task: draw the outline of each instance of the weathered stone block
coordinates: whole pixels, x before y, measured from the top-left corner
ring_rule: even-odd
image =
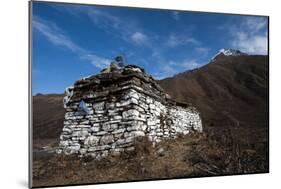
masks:
[[[108,156],[109,152],[106,150],[107,151],[103,151],[101,155],[103,157],[104,157]]]
[[[116,142],[117,145],[122,145],[126,143],[126,140],[124,139],[118,139]]]
[[[156,109],[155,108],[155,105],[153,104],[149,104],[149,108],[152,110]]]
[[[112,109],[114,110],[108,110],[108,114],[107,112],[108,116],[117,115],[118,115],[118,110],[116,109]]]
[[[163,133],[161,132],[157,132],[157,134],[155,135],[159,136],[163,136]]]
[[[90,121],[88,120],[84,120],[86,121],[82,121],[78,124],[85,125],[86,125],[90,123]]]
[[[100,143],[103,144],[110,144],[114,142],[114,138],[113,135],[105,135],[101,137]]]
[[[135,137],[133,136],[129,137],[128,136],[125,140],[125,143],[130,143],[134,141],[135,139]]]
[[[104,102],[101,102],[93,104],[93,108],[95,112],[99,111],[97,112],[102,111],[104,110]]]
[[[100,137],[96,136],[90,136],[86,138],[84,144],[86,145],[93,146],[98,144],[100,139]]]
[[[69,128],[68,127],[64,127],[63,129],[63,133],[64,132],[67,134],[71,134],[72,132],[73,131]]]
[[[130,109],[130,110],[125,111],[122,113],[123,119],[125,119],[137,117],[139,116],[139,111],[138,111],[134,109]]]
[[[148,126],[152,126],[156,125],[156,121],[154,120],[147,120],[147,124]]]
[[[102,129],[105,131],[111,131],[110,123],[106,123],[102,124]]]
[[[153,100],[152,99],[148,97],[147,99],[146,97],[146,103],[148,104],[152,104],[153,102]]]
[[[129,127],[131,126],[129,126],[126,128],[128,132],[129,131],[134,131],[139,129],[139,126],[138,125],[134,125],[134,126]]]
[[[114,109],[115,107],[115,103],[106,103],[106,109]],[[114,113],[114,110],[113,111]],[[110,113],[110,112],[109,111],[109,113]]]
[[[100,131],[94,134],[98,136],[99,136],[107,134],[109,132],[104,131]]]
[[[134,136],[136,137],[143,136],[141,137],[145,136],[145,135],[144,131],[133,131]]]
[[[60,142],[60,146],[63,147],[67,147],[69,145],[69,141],[65,140],[61,140]]]
[[[115,115],[114,117],[113,115],[113,120],[121,120],[122,118],[123,117],[119,115]]]
[[[82,128],[90,128],[92,126],[90,125],[80,124],[75,127]]]
[[[72,135],[74,137],[85,137],[89,135],[89,132],[84,130],[82,131],[74,131]]]
[[[90,152],[94,152],[104,150],[110,149],[112,147],[109,145],[98,145],[100,146],[89,147],[88,151]]]
[[[69,154],[78,153],[78,152],[80,149],[80,145],[73,145],[75,146],[70,146],[66,147],[65,151],[63,151],[67,154]]]
[[[124,128],[120,128],[122,129],[117,129],[112,132],[112,134],[115,134],[124,133],[126,129]]]
[[[144,125],[141,125],[141,130],[144,131],[146,130],[148,126],[146,124],[142,124]]]
[[[113,131],[118,128],[118,124],[114,123],[115,124],[110,124],[111,131],[112,129]]]
[[[130,103],[135,104],[139,104],[137,99],[133,98],[131,98],[130,101]]]
[[[97,116],[101,116],[106,112],[103,110],[95,110],[96,117]]]
[[[80,154],[85,155],[87,153],[87,149],[83,149],[85,148],[79,150],[79,152]]]
[[[115,140],[116,140],[122,137],[123,135],[123,133],[116,133],[118,134],[114,134],[114,136]],[[113,133],[112,132],[112,134],[113,134]]]

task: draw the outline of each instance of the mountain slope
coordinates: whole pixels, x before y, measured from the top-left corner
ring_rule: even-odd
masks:
[[[62,130],[65,111],[63,107],[63,94],[50,94],[48,95],[39,95],[33,96],[33,138],[35,139],[39,139],[58,138]]]
[[[235,126],[264,127],[268,127],[268,108],[269,104],[268,81],[269,77],[268,72],[268,56],[251,56],[242,54],[238,56],[227,56],[220,54],[208,64],[198,69],[179,74],[171,78],[167,78],[159,81],[159,83],[165,90],[170,95],[177,100],[181,101],[190,102],[198,108],[203,119],[204,127],[219,126],[224,126],[228,125]]]

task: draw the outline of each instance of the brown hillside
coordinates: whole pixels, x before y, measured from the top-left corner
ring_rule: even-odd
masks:
[[[64,112],[63,103],[63,96],[65,95],[49,94],[51,95],[39,95],[33,96],[33,138],[36,139],[41,139],[58,138],[62,129],[64,116],[65,110]]]
[[[268,111],[269,101],[268,84],[269,78],[268,71],[268,56],[249,56],[220,56],[214,61],[201,68],[179,74],[171,78],[167,78],[159,81],[160,85],[174,98],[181,101],[191,102],[193,104],[200,110],[204,123],[204,127],[221,126],[236,126],[259,127],[268,128]]]

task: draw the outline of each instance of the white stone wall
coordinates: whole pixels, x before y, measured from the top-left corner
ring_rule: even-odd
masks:
[[[79,102],[72,103],[66,107],[64,126],[60,139],[60,149],[58,153],[86,155],[90,155],[97,158],[103,157],[109,154],[117,155],[124,151],[134,150],[134,142],[137,137],[142,137],[146,136],[155,144],[165,137],[175,137],[181,134],[186,135],[192,130],[202,131],[202,123],[198,112],[193,108],[186,108],[170,105],[165,105],[155,98],[143,93],[141,88],[135,89],[129,88],[121,93],[121,97],[117,100],[110,100],[106,99],[99,102],[92,100],[88,100],[86,104],[89,110],[88,114],[81,113],[78,109]]]

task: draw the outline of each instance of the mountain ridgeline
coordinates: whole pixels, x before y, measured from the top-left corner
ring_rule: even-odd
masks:
[[[244,128],[250,131],[244,133],[240,129],[241,137],[250,133],[253,129],[266,130],[263,134],[263,138],[267,136],[268,132],[269,112],[269,71],[268,56],[258,55],[248,55],[239,51],[227,50],[222,49],[215,57],[211,59],[210,63],[200,68],[194,70],[186,71],[169,78],[157,81],[160,85],[173,99],[184,102],[192,103],[199,111],[203,121],[203,130],[207,131],[214,128],[218,129],[233,128]],[[52,138],[58,138],[63,126],[64,111],[63,106],[63,94],[61,95],[37,95],[33,97],[33,139]]]

